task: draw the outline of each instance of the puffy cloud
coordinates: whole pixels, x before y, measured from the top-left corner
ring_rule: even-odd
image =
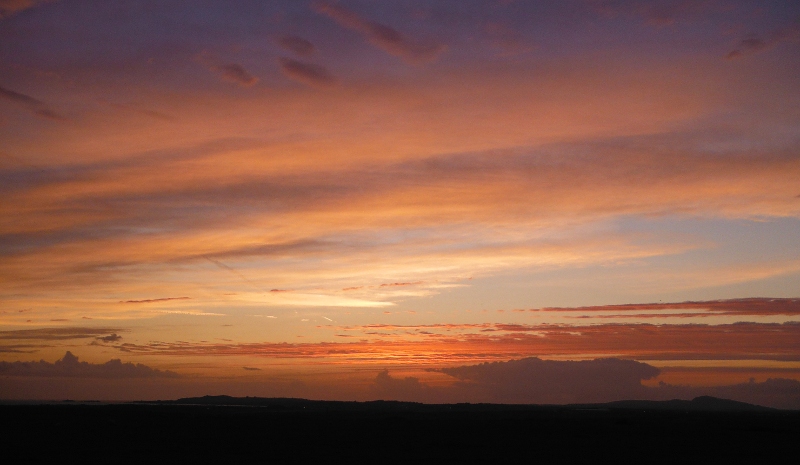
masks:
[[[0,362],[0,374],[7,376],[24,377],[56,377],[79,378],[174,378],[180,376],[176,373],[171,371],[164,371],[152,368],[142,364],[123,363],[118,359],[113,359],[102,364],[94,364],[87,362],[81,362],[71,352],[67,351],[63,358],[52,363],[41,360],[37,362]]]
[[[459,386],[466,390],[476,390],[493,402],[508,403],[551,403],[602,402],[625,399],[638,399],[646,397],[646,389],[640,382],[659,375],[659,370],[647,364],[630,360],[610,359],[602,359],[578,361],[563,361],[543,360],[534,357],[525,359],[450,368],[436,370],[454,377],[465,383]]]
[[[117,335],[116,333],[112,333],[111,335],[96,338],[96,340],[103,342],[116,342],[122,339],[122,336]]]
[[[578,404],[611,402],[625,400],[649,400],[692,399],[702,396],[711,396],[775,408],[800,409],[800,380],[772,378],[765,381],[704,387],[681,386],[662,383],[653,387],[643,385],[642,382],[656,377],[661,370],[651,365],[637,361],[612,358],[576,361],[544,360],[537,358],[521,359],[429,370],[446,374],[459,380],[451,385],[429,385],[414,377],[396,378],[385,370],[378,373],[371,387],[371,395],[379,399],[442,403],[461,402],[539,404]]]
[[[322,66],[304,62],[285,57],[279,57],[278,62],[283,73],[288,77],[295,80],[314,87],[328,87],[336,84],[337,80],[326,68]]]
[[[393,55],[398,56],[410,63],[415,64],[423,63],[435,60],[446,48],[445,44],[429,43],[413,40],[400,32],[388,26],[365,19],[356,13],[341,6],[323,1],[317,1],[312,4],[312,8],[317,12],[328,16],[344,27],[357,32],[374,45]]]

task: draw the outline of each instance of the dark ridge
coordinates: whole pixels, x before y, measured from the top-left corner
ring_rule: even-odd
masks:
[[[711,398],[699,398],[692,401],[640,402],[560,406],[477,404],[432,405],[403,402],[336,402],[247,397],[208,396],[161,402],[108,404],[79,402],[0,405],[0,433],[5,457],[23,457],[19,463],[60,463],[66,457],[121,457],[125,461],[149,463],[211,463],[254,464],[326,463],[339,458],[349,464],[550,463],[735,463],[783,463],[800,452],[800,411],[743,410],[742,404]]]
[[[676,399],[664,401],[636,400],[627,400],[604,403],[555,405],[519,404],[489,404],[485,403],[473,404],[466,403],[452,404],[427,404],[398,401],[326,401],[290,398],[235,397],[224,395],[176,399],[164,401],[142,402],[137,403],[161,405],[235,406],[246,407],[257,407],[272,410],[294,411],[300,410],[340,411],[506,411],[557,410],[561,409],[576,410],[610,410],[615,409],[638,410],[656,410],[720,412],[748,412],[775,411],[776,409],[731,400],[705,396],[695,398],[690,401]]]
[[[602,404],[596,404],[576,406],[585,408],[593,406],[614,409],[662,410],[691,411],[775,411],[775,409],[732,400],[717,398],[709,396],[694,397],[691,401],[675,399],[664,401],[630,400],[619,401]]]

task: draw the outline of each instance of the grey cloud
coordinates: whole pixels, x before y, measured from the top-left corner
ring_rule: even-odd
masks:
[[[337,80],[327,69],[321,66],[303,62],[285,57],[279,57],[278,61],[284,74],[290,78],[308,85],[316,87],[328,87],[336,84]]]
[[[399,378],[392,377],[387,370],[378,373],[371,387],[372,398],[438,403],[477,402],[536,404],[577,404],[610,402],[622,400],[660,400],[681,399],[688,400],[701,396],[711,396],[775,408],[800,409],[800,381],[792,379],[772,378],[765,381],[706,387],[679,386],[662,383],[654,387],[643,386],[641,382],[655,377],[661,372],[658,368],[637,361],[617,359],[601,359],[578,361],[558,361],[527,358],[523,359],[431,370],[449,375],[457,379],[456,383],[445,387],[430,386],[413,377]]]
[[[640,381],[653,378],[661,372],[651,365],[630,360],[610,359],[602,359],[579,361],[550,361],[534,357],[526,359],[487,363],[478,365],[439,369],[438,371],[454,377],[462,382],[461,389],[477,391],[494,402],[513,403],[550,403],[603,402],[621,399],[643,399],[647,391]]]
[[[725,6],[713,0],[586,0],[589,7],[596,12],[604,16],[633,15],[643,18],[647,23],[657,26],[671,25],[680,19],[689,18],[695,18],[713,11],[724,11]]]
[[[48,328],[21,330],[0,331],[0,340],[25,340],[48,341],[55,341],[77,339],[84,339],[101,337],[110,333],[114,334],[126,330],[117,328],[94,328],[72,327],[63,327],[61,328]]]
[[[447,48],[444,44],[422,42],[410,39],[400,32],[388,26],[370,21],[343,7],[323,1],[318,1],[311,4],[314,10],[329,17],[345,28],[358,32],[372,44],[391,54],[399,57],[412,64],[419,64],[435,60]]]
[[[114,359],[102,364],[96,364],[85,362],[81,362],[71,352],[67,351],[63,358],[52,363],[41,360],[37,362],[0,362],[0,374],[5,376],[24,377],[57,377],[80,378],[175,378],[180,376],[175,372],[158,370],[142,364],[123,363],[118,359]]]
[[[662,383],[657,387],[649,388],[650,393],[649,397],[656,400],[679,399],[689,399],[700,396],[711,396],[775,408],[800,410],[800,381],[795,379],[777,378],[770,378],[762,382],[757,382],[753,380],[749,382],[730,385],[699,387],[672,385]]]
[[[24,94],[0,87],[0,98],[19,104],[26,108],[35,115],[52,120],[64,120],[64,117],[49,109],[44,102],[28,95]]]
[[[289,35],[291,36],[283,36],[276,40],[277,44],[283,49],[294,53],[298,55],[307,57],[312,55],[316,52],[316,48],[313,43],[299,36]]]
[[[246,87],[254,85],[258,80],[258,78],[252,75],[239,64],[232,63],[230,64],[212,66],[211,69],[221,74],[222,78],[230,82],[233,82]]]
[[[790,26],[773,31],[767,37],[763,39],[755,35],[747,37],[741,40],[734,50],[725,55],[727,59],[735,59],[767,50],[783,42],[800,40],[800,18]]]
[[[376,377],[372,386],[370,387],[372,395],[380,399],[386,399],[408,401],[430,400],[432,396],[436,397],[437,390],[426,385],[420,382],[418,378],[413,377],[399,378],[392,377],[387,370],[382,370]]]
[[[44,3],[49,3],[57,0],[0,0],[0,19],[8,17],[20,12],[37,6]]]
[[[123,338],[115,333],[111,333],[113,334],[106,336],[102,337],[98,337],[95,339],[104,342],[114,342],[118,341],[122,339]]]

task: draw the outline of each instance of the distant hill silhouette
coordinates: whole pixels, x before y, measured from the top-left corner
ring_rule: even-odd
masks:
[[[697,397],[689,401],[676,399],[664,401],[638,400],[627,400],[604,403],[555,405],[519,404],[471,404],[467,403],[451,404],[429,404],[395,401],[372,401],[362,402],[309,400],[297,398],[234,397],[223,395],[176,399],[168,401],[142,402],[147,404],[237,406],[259,407],[274,410],[292,411],[296,410],[379,411],[487,411],[575,409],[580,410],[592,409],[605,410],[619,409],[626,410],[691,411],[707,412],[740,411],[756,412],[761,411],[776,411],[771,408],[725,399],[708,396]]]
[[[618,401],[601,404],[590,404],[594,406],[619,409],[662,410],[697,411],[772,411],[777,409],[731,400],[718,398],[710,396],[700,396],[689,401],[676,399],[664,401],[630,400]]]

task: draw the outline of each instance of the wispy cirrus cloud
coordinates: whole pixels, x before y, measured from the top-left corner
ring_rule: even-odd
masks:
[[[283,36],[276,39],[276,43],[283,49],[304,57],[308,57],[315,54],[317,50],[313,43],[306,39],[295,35],[286,35],[288,36]]]
[[[65,118],[52,110],[42,101],[28,95],[0,87],[0,98],[16,103],[27,109],[35,115],[50,120],[61,121],[65,119]]]
[[[562,308],[548,308],[534,309],[535,311],[556,312],[614,312],[622,316],[630,312],[676,310],[686,311],[685,315],[704,315],[708,316],[723,315],[753,316],[760,315],[790,315],[795,316],[800,315],[800,299],[792,298],[746,298],[742,299],[715,300],[711,301],[692,301],[676,303],[655,303],[639,304],[605,305],[584,307]],[[665,317],[672,313],[662,312],[647,314],[649,315]]]
[[[358,32],[369,42],[388,53],[399,57],[411,64],[420,64],[435,60],[447,47],[442,44],[415,40],[396,30],[386,25],[367,20],[356,13],[339,5],[323,1],[315,1],[312,5],[313,10],[329,17],[345,28]]]
[[[215,65],[211,67],[212,70],[218,72],[222,78],[228,81],[247,87],[255,85],[258,81],[258,78],[254,76],[241,65],[234,63],[228,63],[230,64]]]
[[[770,49],[783,42],[796,42],[800,41],[800,18],[797,18],[791,25],[774,30],[769,33],[763,38],[757,35],[753,35],[743,38],[732,51],[726,55],[726,59],[735,59],[758,53]]]
[[[325,67],[285,57],[279,57],[278,62],[283,73],[288,77],[299,82],[315,87],[329,87],[336,84],[337,80]]]

